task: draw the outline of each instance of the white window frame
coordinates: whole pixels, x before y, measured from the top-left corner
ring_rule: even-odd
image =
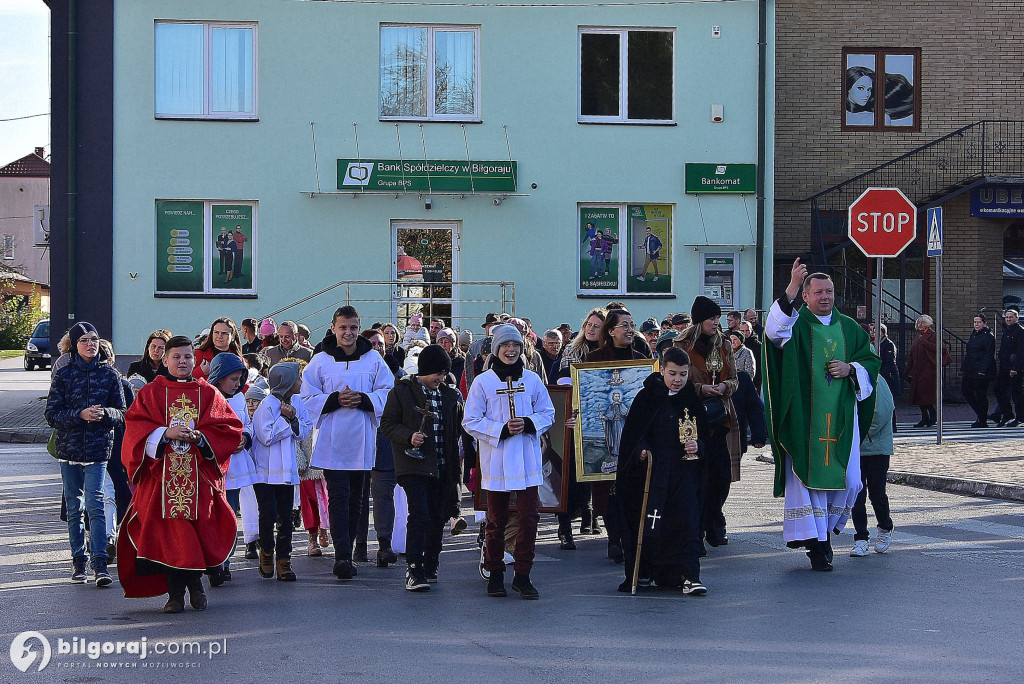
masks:
[[[256,298],[258,294],[259,210],[259,200],[204,199],[160,197],[155,200],[154,207],[163,201],[194,202],[203,204],[203,222],[202,239],[204,247],[203,252],[203,290],[159,290],[154,279],[154,295],[158,297],[193,298]],[[214,263],[210,245],[214,244],[213,213],[214,207],[224,205],[246,205],[252,208],[252,223],[249,238],[246,244],[250,251],[250,267],[251,287],[247,289],[239,289],[218,287],[213,281],[215,275],[213,271]],[[163,265],[164,247],[157,242],[154,256],[158,268]],[[154,224],[154,239],[158,237],[159,231]]]
[[[481,122],[481,68],[480,64],[481,44],[480,25],[402,23],[396,22],[382,22],[379,27],[378,34],[378,121],[432,121]],[[384,116],[381,111],[382,94],[381,87],[380,40],[381,30],[389,27],[412,28],[420,28],[428,30],[427,45],[427,115],[422,117],[409,115],[393,116]],[[447,31],[472,32],[474,36],[474,112],[470,114],[434,114],[436,84],[434,72],[435,47],[434,34]]]
[[[578,30],[577,49],[577,113],[578,123],[613,123],[651,125],[676,125],[676,100],[675,96],[677,88],[676,57],[676,29],[672,27],[645,27],[639,26],[627,27],[579,26]],[[628,119],[628,34],[634,32],[663,32],[671,34],[672,40],[672,114],[670,119]],[[619,35],[619,116],[583,115],[581,111],[582,103],[582,39],[584,34]]]
[[[154,118],[159,119],[184,120],[234,120],[257,121],[259,117],[258,90],[259,77],[258,70],[259,39],[258,22],[187,21],[163,20],[155,20],[154,28]],[[203,62],[203,113],[193,114],[157,113],[156,108],[156,91],[155,72],[157,55],[155,36],[156,24],[183,24],[200,25],[204,27]],[[249,112],[221,112],[212,110],[212,87],[211,36],[213,28],[241,28],[253,30],[252,64],[253,83],[252,88],[253,109]]]

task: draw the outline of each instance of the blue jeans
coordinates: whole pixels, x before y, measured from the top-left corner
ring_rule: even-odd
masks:
[[[103,490],[106,462],[87,463],[83,465],[60,462],[61,474],[67,507],[69,541],[73,557],[86,557],[84,513],[87,509],[90,519],[89,539],[90,551],[93,563],[98,559],[106,560],[106,515],[104,509]]]

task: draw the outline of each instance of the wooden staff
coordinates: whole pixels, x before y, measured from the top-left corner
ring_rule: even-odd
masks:
[[[644,493],[642,505],[635,561],[634,566],[631,591],[631,595],[635,596],[637,592],[639,571],[640,565],[648,499],[653,463],[653,455],[648,452],[647,460],[648,464],[644,488]]]

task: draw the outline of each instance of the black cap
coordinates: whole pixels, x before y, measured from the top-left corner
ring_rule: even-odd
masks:
[[[436,344],[432,344],[425,347],[420,353],[417,360],[417,375],[430,375],[441,372],[448,373],[451,369],[451,360],[449,354],[440,346]]]
[[[644,334],[658,330],[660,330],[660,326],[654,322],[650,320],[646,320],[640,324],[639,329],[640,334]]]
[[[487,326],[495,324],[500,321],[500,313],[486,313],[485,322],[480,326],[485,329]]]

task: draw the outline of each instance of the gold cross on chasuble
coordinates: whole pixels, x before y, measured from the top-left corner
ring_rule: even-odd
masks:
[[[824,442],[826,451],[825,456],[824,465],[827,466],[830,464],[830,448],[832,444],[838,443],[838,438],[831,437],[832,414],[828,413],[826,416],[826,433],[824,437],[819,437],[819,442]]]
[[[508,377],[506,381],[506,388],[504,389],[495,390],[495,393],[499,395],[507,395],[511,420],[517,417],[516,413],[514,395],[518,393],[525,393],[525,383],[518,386],[514,386],[512,378]]]

